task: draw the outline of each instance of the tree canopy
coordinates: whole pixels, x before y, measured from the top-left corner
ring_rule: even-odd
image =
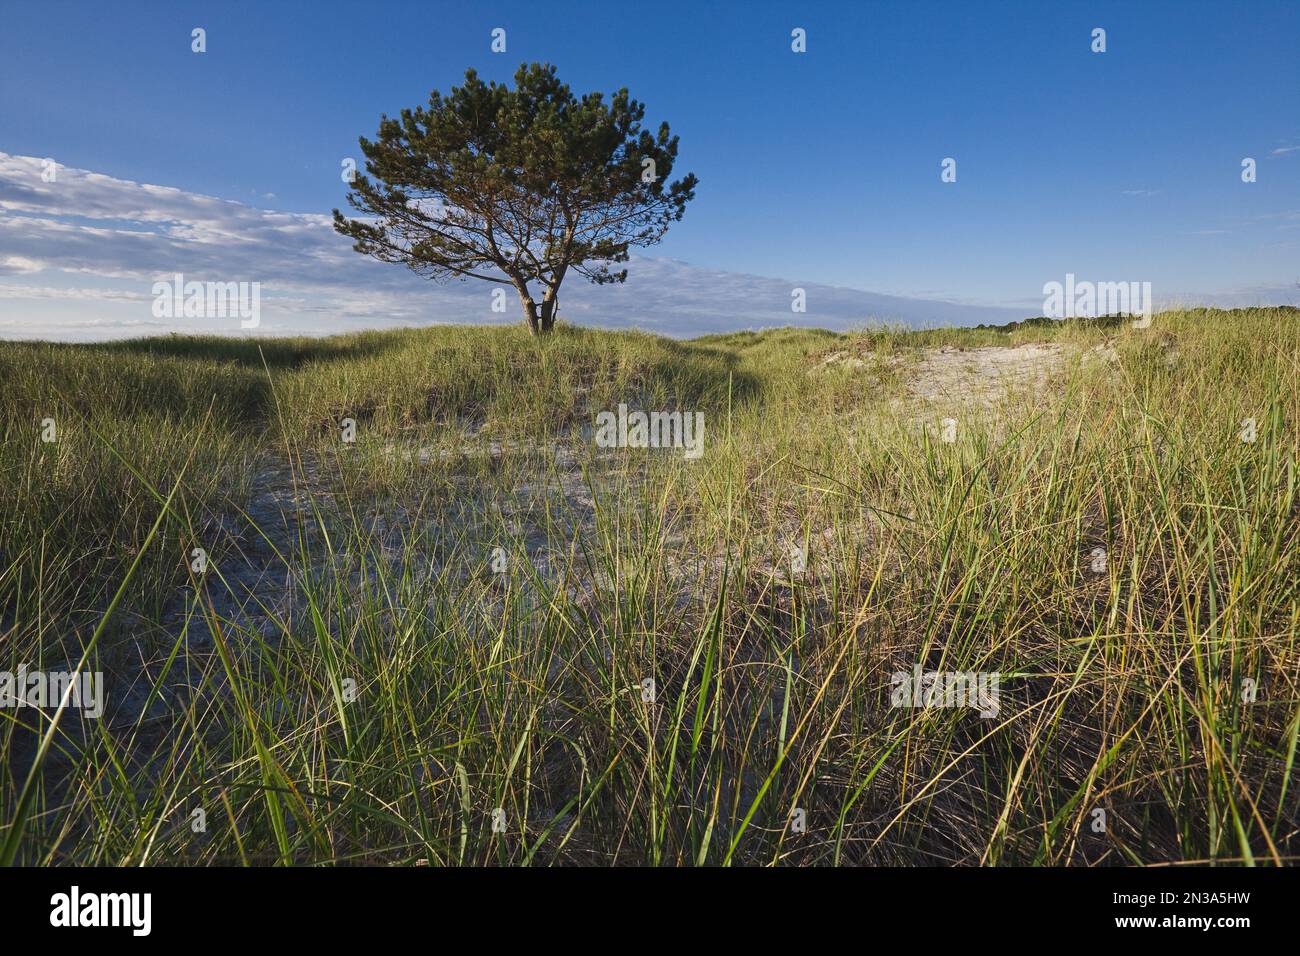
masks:
[[[669,183],[679,145],[665,121],[654,133],[642,127],[646,108],[622,88],[607,98],[597,91],[577,98],[549,64],[519,67],[513,85],[483,82],[473,69],[445,96],[433,90],[427,106],[403,110],[399,118],[382,117],[376,140],[359,139],[367,170],[353,180],[347,201],[363,215],[353,220],[334,209],[334,228],[354,240],[354,250],[385,262],[403,263],[419,274],[438,280],[474,278],[514,286],[532,332],[548,332],[554,323],[558,289],[570,270],[597,284],[624,281],[630,247],[656,244],[694,196],[697,179],[692,173]],[[540,285],[541,302],[533,297],[533,283]]]

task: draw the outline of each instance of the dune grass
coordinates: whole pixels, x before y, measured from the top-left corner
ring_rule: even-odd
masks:
[[[0,854],[24,864],[631,864],[676,865],[1294,863],[1300,851],[1300,782],[1294,770],[1300,718],[1300,510],[1297,506],[1300,322],[1294,309],[1165,312],[1145,330],[1109,322],[930,332],[778,330],[675,340],[565,327],[540,344],[520,329],[450,327],[297,340],[155,339],[107,345],[0,344],[0,670],[83,668],[104,673],[109,711],[96,721],[72,709],[0,708]],[[1047,343],[1065,348],[1045,391],[1008,390],[991,403],[917,401],[906,388],[924,348]],[[593,415],[617,407],[704,412],[704,453],[594,447]],[[894,706],[895,674],[922,671],[999,675],[998,709]]]

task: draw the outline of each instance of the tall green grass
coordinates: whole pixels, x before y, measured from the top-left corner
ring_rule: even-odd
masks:
[[[923,333],[778,330],[677,341],[564,327],[547,343],[512,329],[442,328],[308,340],[159,339],[105,346],[0,345],[0,488],[0,669],[77,664],[105,672],[111,709],[98,723],[67,709],[42,750],[54,711],[1,710],[0,842],[22,863],[699,865],[1292,863],[1298,854],[1300,786],[1294,771],[1300,716],[1300,526],[1296,477],[1300,333],[1293,310],[1163,313],[1145,331],[1111,323]],[[1010,390],[992,403],[920,404],[905,391],[922,347],[1013,345],[1045,339],[1078,356],[1105,344],[1115,361],[1066,360],[1041,394]],[[704,411],[705,454],[593,448],[592,417],[623,402],[634,408]],[[891,707],[891,674],[924,669],[1000,674],[999,713]],[[938,440],[939,419],[957,420],[956,442]],[[211,554],[204,574],[188,566],[194,546]],[[40,441],[45,416],[59,423],[58,443]],[[340,441],[343,419],[356,421],[356,443]],[[1244,418],[1256,420],[1255,441],[1240,440]],[[862,364],[823,364],[841,352]]]

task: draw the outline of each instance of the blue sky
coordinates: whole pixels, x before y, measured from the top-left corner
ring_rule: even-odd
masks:
[[[0,337],[71,329],[96,309],[127,316],[141,279],[185,266],[184,238],[206,247],[192,262],[220,271],[217,219],[186,211],[138,216],[143,184],[175,188],[195,207],[211,196],[265,213],[230,242],[266,242],[287,302],[292,296],[293,238],[344,201],[339,161],[359,154],[355,138],[374,133],[380,114],[423,103],[431,88],[448,89],[471,65],[487,78],[506,80],[521,61],[552,61],[575,91],[628,89],[681,137],[680,167],[700,176],[697,198],[663,243],[644,254],[662,262],[643,271],[680,287],[681,322],[638,314],[639,294],[580,293],[582,322],[651,324],[679,335],[696,327],[686,289],[723,289],[740,310],[734,325],[768,324],[768,311],[745,298],[745,276],[1038,313],[1042,284],[1071,272],[1090,279],[1152,281],[1156,296],[1226,302],[1300,302],[1300,2],[1288,2],[936,3],[246,3],[170,2],[9,4],[0,37],[0,196]],[[453,319],[486,291],[425,289],[396,266],[356,267],[350,306],[333,317],[317,289],[299,290],[320,329],[385,322],[382,309],[357,307],[367,289],[390,293],[401,322]],[[77,189],[29,190],[26,158],[50,157],[83,179]],[[836,296],[811,295],[807,324],[852,324],[853,296],[842,296],[833,314],[815,309]],[[77,227],[124,229],[167,232],[163,248]],[[297,253],[319,261],[329,237],[316,237]],[[792,28],[806,28],[808,53],[790,52]],[[507,29],[507,53],[490,52],[492,28]],[[190,30],[207,30],[207,53],[190,52]],[[957,159],[957,183],[939,181],[943,158]],[[1257,160],[1257,183],[1241,182],[1242,158]],[[1089,50],[1094,26],[1106,29],[1106,53]],[[230,270],[239,279],[256,259],[233,255]],[[50,291],[105,289],[98,300]],[[417,304],[425,294],[443,305],[427,315]],[[98,187],[114,194],[94,217]],[[705,325],[726,324],[716,302]]]

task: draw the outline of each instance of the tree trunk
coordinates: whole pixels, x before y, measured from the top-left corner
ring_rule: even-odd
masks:
[[[521,287],[519,294],[531,335],[548,334],[552,329],[555,321],[558,302],[554,288],[547,288],[541,303],[537,303],[525,289]]]
[[[520,296],[522,305],[529,329],[530,333],[534,336],[539,335],[539,327],[538,308],[532,297],[521,291]]]

